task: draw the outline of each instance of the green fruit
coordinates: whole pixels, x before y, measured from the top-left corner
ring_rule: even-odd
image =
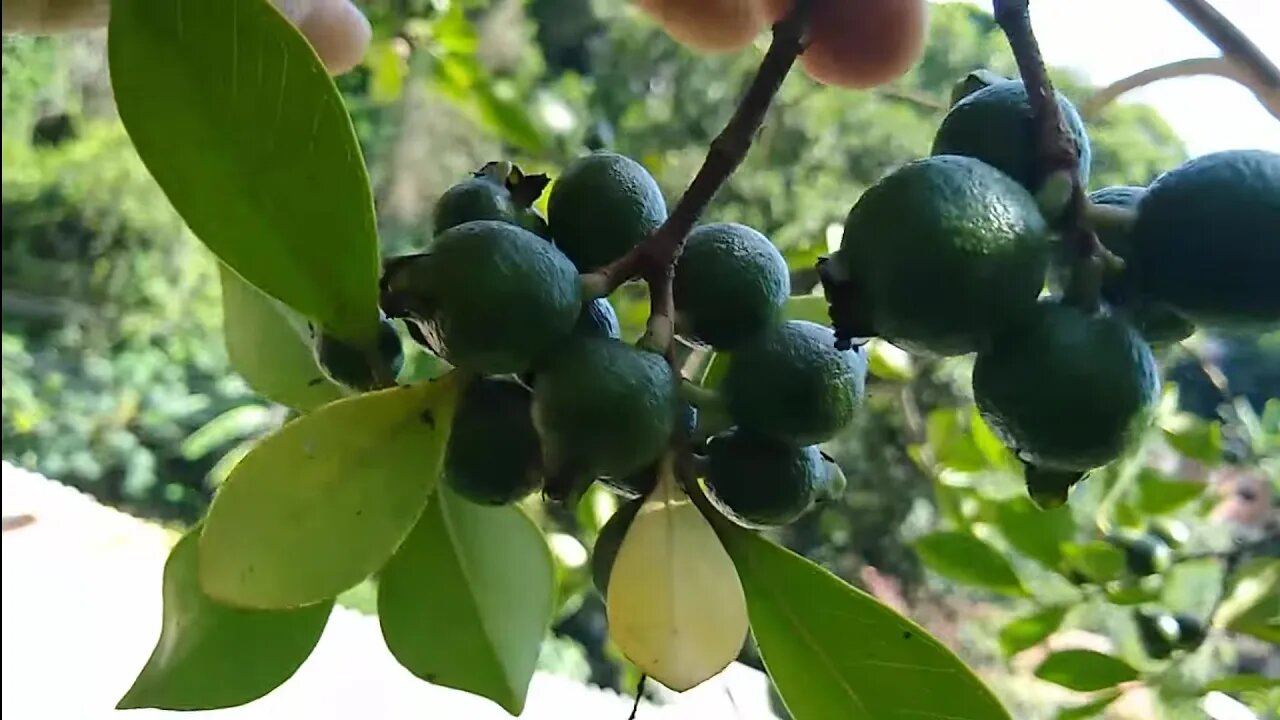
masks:
[[[831,330],[808,321],[788,321],[780,324],[732,354],[721,388],[730,415],[741,428],[797,446],[813,445],[830,439],[851,421],[864,396],[867,363],[863,348],[839,350],[835,347],[836,339]]]
[[[1181,341],[1196,331],[1194,325],[1167,306],[1140,296],[1135,292],[1132,269],[1127,265],[1133,256],[1131,230],[1103,226],[1096,229],[1099,240],[1112,253],[1126,261],[1126,268],[1122,273],[1107,275],[1102,288],[1102,298],[1109,304],[1150,343],[1167,343]],[[1146,188],[1126,186],[1102,188],[1089,194],[1091,204],[1135,209],[1146,192]],[[1061,264],[1066,267],[1071,259],[1065,258]]]
[[[489,220],[515,224],[518,211],[509,191],[501,183],[487,177],[475,177],[452,186],[438,200],[433,211],[433,232],[438,235],[449,229],[470,221]]]
[[[659,227],[666,218],[667,212],[665,201],[656,183],[643,166],[627,157],[610,152],[598,152],[574,160],[554,184],[548,202],[549,223],[554,241],[583,273],[595,270],[620,257]]]
[[[1207,630],[1203,622],[1195,617],[1183,614],[1177,614],[1173,616],[1177,626],[1177,638],[1174,643],[1175,649],[1186,650],[1196,650],[1207,638]]]
[[[339,385],[355,391],[367,391],[392,385],[403,367],[403,350],[400,338],[390,320],[383,318],[379,323],[375,349],[371,352],[330,335],[322,331],[314,335],[313,350],[318,365],[326,377]]]
[[[1033,192],[1039,189],[1037,151],[1037,133],[1027,92],[1021,80],[1003,80],[974,91],[958,101],[945,116],[934,139],[932,155],[963,155],[979,159],[995,167]],[[1067,127],[1075,141],[1081,181],[1087,186],[1091,167],[1091,147],[1084,124],[1074,105],[1058,92],[1057,101],[1059,110]]]
[[[990,335],[1031,315],[1044,281],[1050,250],[1049,231],[1032,195],[1005,175],[977,159],[955,156],[937,156],[906,164],[865,192],[847,217],[841,250],[818,268],[840,339],[877,334],[909,350],[944,355],[964,354],[977,349]]]
[[[607,593],[609,577],[620,546],[637,513],[643,505],[643,499],[636,499],[621,505],[600,529],[593,547],[591,561],[592,578],[594,586],[602,598],[607,598]]]
[[[689,234],[675,270],[673,285],[675,307],[681,332],[691,339],[722,349],[729,349],[749,340],[776,322],[790,292],[790,278],[786,262],[775,246],[764,236],[750,227],[734,223],[716,223],[697,227]]]
[[[517,213],[515,221],[521,227],[544,239],[551,240],[550,228],[546,220],[539,211],[531,207],[520,209]]]
[[[657,465],[650,465],[638,471],[621,476],[607,476],[599,478],[600,482],[621,496],[627,498],[635,498],[644,497],[651,493],[657,482]],[[676,418],[674,438],[686,440],[691,439],[696,429],[697,410],[690,405],[682,404]]]
[[[1156,179],[1138,206],[1138,216],[1133,231],[1133,270],[1138,291],[1151,299],[1166,303],[1197,324],[1222,327],[1265,328],[1280,326],[1280,160],[1280,154],[1256,150],[1215,152],[1192,160]]]
[[[593,337],[619,339],[621,335],[620,323],[613,307],[606,298],[598,298],[584,305],[575,326],[574,333],[578,335]]]
[[[437,237],[428,252],[389,260],[383,276],[382,302],[389,314],[416,319],[432,349],[456,367],[488,374],[521,373],[571,332],[581,310],[581,288],[576,268],[550,244],[517,226],[495,221],[473,221],[454,227]]]
[[[445,459],[443,478],[450,488],[466,499],[483,505],[504,505],[523,498],[538,488],[542,481],[540,447],[531,417],[531,392],[513,380],[487,379],[474,380],[466,390],[456,411]]]
[[[847,479],[843,471],[838,464],[830,457],[822,454],[824,462],[824,475],[817,488],[819,502],[837,501],[843,498],[847,487]]]
[[[1144,652],[1153,659],[1166,659],[1171,655],[1174,648],[1173,639],[1177,632],[1177,620],[1168,614],[1151,614],[1140,611],[1135,611],[1133,617]]]
[[[1172,551],[1159,537],[1150,534],[1136,535],[1115,534],[1108,537],[1107,541],[1124,553],[1127,569],[1130,574],[1137,577],[1144,577],[1164,572],[1172,563]]]
[[[1071,487],[1082,480],[1085,473],[1075,470],[1062,470],[1050,468],[1044,468],[1031,464],[1024,464],[1024,479],[1029,497],[1038,508],[1048,510],[1060,507],[1067,502]]]
[[[655,487],[656,479],[653,466],[647,466],[641,470],[621,476],[608,476],[599,478],[600,482],[620,496],[624,498],[632,499],[645,497]]]
[[[738,524],[751,528],[763,528],[788,524],[802,515],[819,499],[821,489],[827,478],[827,468],[817,448],[813,446],[800,448],[741,430],[733,429],[711,439],[707,446],[707,468],[705,482],[709,499],[725,515]]]
[[[973,71],[952,86],[949,105],[953,106],[961,100],[978,91],[998,83],[1008,82],[1008,78],[986,68]]]
[[[490,163],[473,177],[450,188],[439,198],[433,211],[433,230],[435,235],[467,222],[479,220],[499,221],[517,225],[543,238],[550,239],[549,229],[545,220],[538,211],[529,206],[545,184],[545,178],[532,180],[532,187],[521,188],[519,183],[530,183],[528,178],[520,180],[515,187],[524,193],[518,198],[507,184],[507,178],[500,176],[499,163]]]
[[[1055,301],[1043,301],[1026,322],[997,336],[988,348],[977,354],[973,374],[973,388],[977,406],[987,424],[1023,461],[1050,470],[1084,471],[1112,462],[1137,440],[1151,424],[1160,386],[1157,366],[1149,348],[1129,325],[1103,314],[1091,314]]]
[[[533,420],[541,439],[545,464],[550,473],[597,477],[603,475],[624,476],[655,461],[672,438],[678,407],[676,378],[664,357],[612,339],[575,337],[556,351],[539,371],[534,388]]]

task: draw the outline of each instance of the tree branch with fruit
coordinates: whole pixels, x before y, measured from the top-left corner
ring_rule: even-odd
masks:
[[[1062,505],[1083,476],[1127,456],[1152,424],[1161,380],[1150,345],[1197,326],[1280,325],[1274,228],[1280,226],[1280,156],[1244,151],[1196,158],[1144,188],[1109,188],[1086,197],[1091,147],[1076,109],[1053,92],[1031,31],[1026,0],[998,0],[994,8],[1021,68],[1021,81],[975,73],[961,83],[928,155],[893,169],[851,203],[838,248],[817,265],[830,325],[793,318],[787,262],[767,236],[741,223],[698,221],[745,156],[793,64],[820,83],[860,90],[903,76],[922,53],[926,4],[921,0],[645,0],[639,5],[674,37],[704,50],[742,50],[768,25],[774,36],[753,79],[682,196],[671,209],[644,165],[615,152],[595,152],[571,160],[550,187],[545,218],[533,207],[550,180],[494,161],[442,194],[419,251],[383,260],[369,179],[350,118],[313,38],[266,0],[186,0],[161,13],[148,0],[114,0],[109,27],[110,77],[122,120],[143,162],[192,231],[221,262],[228,352],[253,388],[296,409],[300,416],[261,441],[228,473],[205,518],[174,548],[166,567],[164,636],[121,706],[187,709],[243,705],[282,684],[312,652],[335,596],[376,575],[379,621],[391,655],[417,677],[491,698],[513,715],[521,713],[557,593],[557,572],[541,530],[528,514],[539,495],[573,508],[589,489],[608,487],[618,507],[596,534],[590,567],[616,643],[644,674],[680,692],[711,679],[739,655],[749,630],[796,720],[901,715],[1009,718],[999,701],[953,654],[912,622],[754,531],[786,525],[844,492],[845,477],[820,447],[848,429],[867,405],[868,337],[936,358],[973,356],[975,402],[995,440],[1022,461],[1029,494],[1042,509]],[[651,307],[645,337],[625,342],[607,295],[633,278],[648,282]],[[708,372],[688,372],[671,362],[674,335],[714,356]],[[1025,595],[1016,573],[997,564],[991,588]],[[972,556],[995,552],[974,535],[942,533]],[[408,370],[400,327],[418,346]],[[947,692],[918,692],[945,680]],[[1125,260],[1106,267],[1107,250]]]

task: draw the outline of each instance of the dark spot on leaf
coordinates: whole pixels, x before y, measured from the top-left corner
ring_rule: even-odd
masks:
[[[321,384],[325,382],[325,379],[322,377],[317,377],[307,382],[307,387],[314,387]]]
[[[909,631],[905,631],[901,634],[904,640],[909,640],[913,638],[913,633]]]
[[[435,421],[433,413],[429,410],[425,410],[420,414],[420,418],[423,423],[433,428],[435,427]]]

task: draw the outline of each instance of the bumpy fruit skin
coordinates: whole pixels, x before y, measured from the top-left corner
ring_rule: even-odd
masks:
[[[451,187],[442,194],[433,210],[433,228],[436,235],[469,221],[488,220],[514,223],[517,210],[508,190],[497,182],[482,176],[466,180]]]
[[[379,323],[376,354],[372,358],[362,349],[321,331],[315,336],[313,348],[318,366],[328,378],[339,385],[355,391],[369,391],[394,381],[403,367],[403,350],[400,338],[390,320],[382,319]]]
[[[520,227],[497,221],[471,221],[450,229],[438,236],[427,252],[393,259],[385,266],[382,284],[382,304],[389,314],[416,319],[433,350],[455,366],[486,374],[521,373],[572,332],[581,308],[581,287],[576,269],[554,246]]]
[[[635,471],[654,461],[664,450],[674,430],[678,406],[676,378],[663,357],[612,339],[575,337],[557,350],[540,370],[534,388],[533,421],[541,439],[545,466],[550,472],[621,476]]]
[[[542,481],[540,445],[531,418],[531,392],[513,380],[484,378],[473,381],[466,390],[456,411],[445,459],[443,478],[450,488],[466,499],[483,505],[504,505],[523,498],[538,488]]]
[[[790,278],[785,260],[775,246],[763,235],[751,228],[737,223],[715,223],[696,227],[687,237],[686,244],[676,267],[673,284],[674,298],[681,331],[692,339],[719,349],[730,349],[749,340],[775,323],[790,292]]]
[[[433,228],[436,235],[469,221],[484,220],[499,221],[517,225],[541,237],[550,239],[550,232],[545,220],[534,208],[522,208],[517,204],[508,188],[491,178],[482,176],[469,179],[451,187],[439,198],[433,211]]]
[[[1043,285],[1050,253],[1050,233],[1032,195],[1006,175],[979,160],[967,157],[939,155],[906,164],[866,191],[852,209],[846,221],[842,245],[831,261],[847,282],[844,289],[830,271],[820,270],[841,337],[877,334],[910,351],[947,356],[976,351],[992,334],[1029,316]],[[848,329],[845,314],[859,314],[870,327]]]
[[[620,506],[601,528],[598,534],[592,551],[591,566],[593,584],[602,598],[607,598],[609,577],[620,546],[637,513],[643,505],[643,499],[635,499]]]
[[[696,50],[709,53],[732,51],[746,46],[764,27],[764,19],[753,0],[636,0],[636,5],[661,25],[666,32],[678,42]]]
[[[797,446],[813,445],[830,439],[851,421],[864,396],[867,362],[864,349],[836,350],[834,334],[829,329],[807,321],[786,321],[733,353],[721,387],[730,415],[741,428]]]
[[[1159,374],[1149,347],[1128,324],[1103,314],[1091,314],[1055,301],[1042,301],[1029,321],[1003,333],[976,357],[973,375],[974,397],[982,417],[1003,442],[1026,462],[1050,469],[1084,471],[1107,464],[1124,453],[1151,424],[1160,386]]]
[[[819,497],[828,470],[816,446],[797,447],[744,431],[733,429],[711,439],[707,446],[707,470],[705,481],[709,499],[723,514],[744,527],[759,528],[785,525],[797,519],[809,509]]]
[[[621,335],[620,323],[615,310],[606,298],[598,298],[584,305],[573,332],[578,335],[593,337],[619,339]]]
[[[574,160],[553,185],[548,202],[548,219],[554,242],[582,273],[595,270],[620,257],[660,226],[667,216],[665,200],[652,176],[636,161],[616,153],[598,152]]]
[[[1102,298],[1124,316],[1149,343],[1178,342],[1195,332],[1195,326],[1168,306],[1139,296],[1134,287],[1134,271],[1128,264],[1133,258],[1132,231],[1126,232],[1116,228],[1098,227],[1096,231],[1100,241],[1108,250],[1126,261],[1126,269],[1117,276],[1109,276],[1103,281]],[[1100,189],[1090,194],[1088,200],[1095,205],[1136,208],[1146,192],[1145,187],[1117,186]]]
[[[599,478],[600,482],[621,496],[629,499],[647,496],[652,492],[657,482],[658,466],[655,464],[622,476],[607,476]],[[689,404],[682,404],[677,414],[674,440],[687,440],[692,438],[696,430],[697,418],[697,410]]]
[[[982,160],[1012,177],[1033,192],[1038,190],[1041,178],[1037,177],[1035,128],[1026,88],[1020,80],[1005,80],[973,92],[956,103],[945,116],[934,139],[932,155],[964,155]],[[1059,110],[1076,143],[1081,180],[1087,185],[1091,167],[1091,147],[1083,121],[1073,104],[1059,93],[1057,99]]]
[[[1236,150],[1209,154],[1192,160],[1156,179],[1138,206],[1138,216],[1133,231],[1133,262],[1138,291],[1150,298],[1167,303],[1197,324],[1229,328],[1264,329],[1280,325],[1280,154],[1256,150]]]
[[[904,74],[922,55],[927,28],[927,4],[922,0],[814,0],[811,12],[809,45],[799,59],[808,76],[821,83],[845,88],[862,89],[887,83]],[[779,21],[794,4],[794,0],[764,0],[763,7],[770,22]]]

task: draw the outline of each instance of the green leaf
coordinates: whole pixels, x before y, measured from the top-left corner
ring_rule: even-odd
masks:
[[[1207,485],[1202,482],[1174,480],[1167,479],[1159,473],[1150,469],[1144,469],[1136,478],[1137,508],[1147,514],[1165,514],[1173,512],[1199,497],[1205,492]]]
[[[234,407],[218,415],[194,431],[184,439],[180,447],[181,456],[187,460],[197,460],[219,448],[236,441],[264,431],[276,421],[270,408],[259,404],[247,404]]]
[[[358,343],[375,337],[378,317],[377,286],[380,268],[372,193],[356,136],[340,94],[307,40],[266,0],[191,0],[158,4],[150,0],[122,0],[111,3],[108,53],[112,86],[121,119],[145,165],[196,236],[248,281],[340,337]]]
[[[261,442],[234,468],[211,505],[200,542],[200,580],[205,591],[217,600],[233,605],[271,609],[301,606],[336,596],[381,568],[413,527],[437,482],[462,378],[455,372],[439,380],[351,397],[330,404],[292,422]]]
[[[1219,605],[1213,617],[1213,625],[1234,631],[1249,634],[1269,642],[1280,644],[1280,559],[1258,558],[1247,563],[1236,572],[1231,589]]]
[[[954,408],[944,407],[933,410],[929,413],[926,420],[926,432],[927,440],[935,460],[947,469],[962,472],[975,472],[987,469],[989,465],[987,459],[979,449],[967,427],[962,423],[960,411]]]
[[[466,502],[442,486],[411,534],[380,574],[379,615],[384,638],[394,657],[412,673],[427,681],[488,697],[513,715],[522,713],[529,684],[551,616],[555,573],[547,543],[531,520],[515,507],[484,507]]]
[[[948,649],[920,627],[816,565],[744,529],[716,521],[716,529],[735,563],[747,597],[750,621],[760,654],[790,713],[795,720],[857,720],[899,718],[963,718],[967,720],[1006,720],[1010,717],[991,691]]]
[[[1239,674],[1218,678],[1206,684],[1203,688],[1202,693],[1214,692],[1235,693],[1280,688],[1280,678],[1269,677],[1258,674]]]
[[[1091,650],[1076,649],[1060,651],[1052,654],[1043,661],[1035,671],[1036,677],[1077,691],[1088,692],[1109,688],[1136,679],[1139,672],[1121,659]]]
[[[1108,602],[1121,606],[1128,606],[1141,604],[1158,600],[1161,594],[1159,590],[1161,583],[1147,584],[1148,578],[1141,578],[1134,582],[1121,581],[1108,584],[1104,589],[1105,594]],[[1160,580],[1159,575],[1149,579]]]
[[[1097,716],[1120,697],[1121,693],[1117,691],[1110,691],[1091,701],[1080,705],[1064,708],[1056,714],[1056,720],[1083,720]]]
[[[905,351],[878,338],[873,338],[867,342],[868,371],[873,375],[883,380],[894,382],[905,382],[915,377],[915,368],[910,354]]]
[[[264,696],[291,677],[311,653],[322,633],[333,606],[331,601],[292,610],[244,610],[217,604],[200,590],[197,574],[198,539],[201,530],[197,527],[189,531],[171,550],[163,574],[163,619],[160,639],[134,684],[117,705],[117,709],[155,708],[169,710],[204,710],[238,706]]]
[[[1177,563],[1162,574],[1161,603],[1168,611],[1206,618],[1213,613],[1221,596],[1224,585],[1224,570],[1222,561],[1215,558],[1196,558]]]
[[[783,320],[801,320],[815,323],[828,327],[832,324],[828,311],[829,305],[825,297],[819,294],[809,294],[811,295],[793,296],[789,297],[783,307]]]
[[[1221,461],[1222,447],[1221,423],[1202,420],[1188,413],[1182,413],[1169,417],[1163,424],[1164,437],[1166,441],[1181,454],[1204,463],[1212,465]]]
[[[975,405],[971,410],[969,422],[971,435],[975,444],[990,465],[998,467],[1013,467],[1017,465],[1016,458],[1003,444],[983,419]]]
[[[1027,593],[1007,559],[989,544],[967,533],[942,531],[919,537],[913,544],[921,560],[930,570],[957,583],[983,588],[1007,595],[1021,596]]]
[[[1124,572],[1126,563],[1123,551],[1104,541],[1098,540],[1085,543],[1067,543],[1062,546],[1062,552],[1068,567],[1082,573],[1092,581],[1098,583],[1108,582],[1117,578]]]
[[[1040,510],[1029,498],[1019,497],[1014,499],[1002,502],[995,506],[995,523],[1000,532],[1014,549],[1051,570],[1060,571],[1063,561],[1062,546],[1074,539],[1076,527],[1069,505],[1049,510]]]
[[[228,267],[220,265],[224,333],[228,356],[232,366],[254,390],[265,397],[299,411],[305,412],[342,397],[344,392],[322,373],[316,361],[304,328],[294,321],[291,311],[247,282]]]
[[[1006,657],[1011,657],[1042,642],[1056,631],[1061,625],[1069,609],[1064,606],[1050,606],[1011,621],[1001,628],[999,635],[999,643]]]

